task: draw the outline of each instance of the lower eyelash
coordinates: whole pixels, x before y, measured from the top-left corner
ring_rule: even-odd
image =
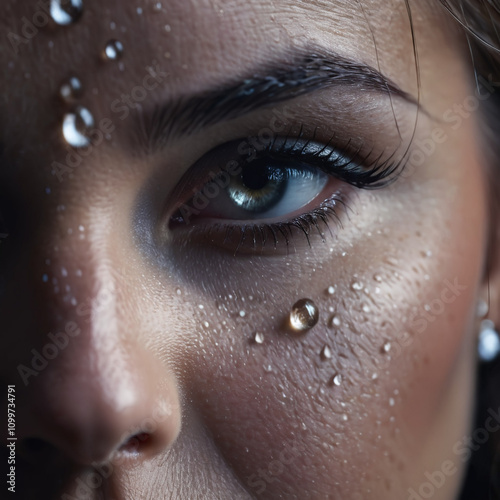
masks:
[[[241,252],[245,244],[250,241],[249,250],[253,252],[266,248],[271,240],[274,250],[278,249],[280,241],[284,241],[287,253],[296,232],[306,238],[307,243],[311,248],[311,232],[317,231],[323,242],[325,241],[325,235],[321,228],[327,229],[332,237],[331,223],[333,222],[341,228],[343,227],[337,208],[338,204],[345,210],[349,209],[339,192],[324,202],[318,207],[289,221],[272,223],[236,225],[221,224],[212,226],[209,231],[209,235],[214,230],[225,230],[223,245],[226,246],[233,236],[235,231],[239,231],[240,236],[233,254]]]

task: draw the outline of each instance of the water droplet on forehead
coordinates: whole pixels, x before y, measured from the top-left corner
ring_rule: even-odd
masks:
[[[290,325],[294,331],[299,332],[307,331],[315,326],[319,319],[319,310],[313,301],[309,299],[301,299],[294,304],[290,313]]]
[[[382,349],[384,353],[389,353],[391,349],[391,344],[390,342],[386,342],[386,344],[385,342]]]
[[[78,148],[87,146],[90,144],[90,140],[87,135],[94,125],[94,120],[93,116],[89,110],[81,106],[64,116],[62,130],[65,141],[71,146]]]
[[[70,25],[76,22],[81,17],[83,10],[83,0],[50,0],[50,14],[53,20],[58,24],[64,26]]]
[[[332,379],[332,383],[336,386],[340,386],[342,382],[342,375],[340,374],[336,374]]]
[[[119,60],[123,55],[124,49],[122,43],[118,40],[111,40],[106,43],[103,53],[103,59],[113,61]]]
[[[59,90],[59,94],[62,100],[68,103],[72,102],[80,97],[81,97],[83,88],[81,82],[78,78],[73,76],[67,80],[62,83]]]

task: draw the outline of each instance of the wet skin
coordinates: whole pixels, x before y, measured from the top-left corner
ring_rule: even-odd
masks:
[[[163,1],[161,12],[148,3],[86,1],[80,21],[64,28],[48,24],[28,42],[14,47],[7,34],[22,33],[23,16],[32,20],[37,4],[8,2],[2,19],[0,133],[0,203],[9,238],[0,244],[2,343],[2,383],[16,385],[18,498],[74,498],[82,487],[94,499],[174,498],[179,499],[403,499],[427,480],[425,473],[447,468],[445,484],[434,492],[434,500],[455,499],[463,475],[464,455],[454,445],[469,431],[476,361],[477,301],[486,296],[486,262],[491,216],[487,204],[487,169],[478,138],[480,112],[469,110],[475,91],[463,38],[434,2],[410,2],[421,70],[419,89],[407,8],[403,1],[355,2]],[[209,175],[235,158],[246,160],[227,144],[263,144],[270,129],[273,135],[345,148],[369,169],[377,157],[399,167],[396,181],[379,189],[364,189],[332,176],[302,204],[297,201],[312,179],[292,193],[286,209],[268,219],[261,213],[242,220],[221,194],[187,222],[175,217],[183,203],[193,208],[193,191],[201,190]],[[310,64],[311,54],[351,73],[314,90],[309,88],[237,110],[241,92],[212,119],[191,110],[182,115],[175,106],[201,96],[201,103],[222,89],[238,89],[247,78],[261,83],[286,73],[288,84]],[[74,103],[89,109],[100,132],[79,161],[61,133],[64,114],[73,108],[57,96],[61,82],[74,74],[82,81],[83,95]],[[294,332],[287,323],[294,302],[309,297],[319,307],[319,324],[304,333]],[[337,202],[328,204],[328,224],[268,229],[320,208],[334,195]],[[121,61],[103,61],[100,54],[110,39],[119,39],[125,48]],[[63,347],[47,362],[36,358],[55,337]],[[494,305],[498,286],[494,263],[490,270],[490,294]],[[282,168],[302,168],[301,158],[279,158]],[[157,110],[164,107],[168,124],[160,130]],[[488,317],[497,322],[498,311],[492,306]],[[250,229],[255,224],[269,224],[264,231]],[[255,342],[255,333],[263,333],[263,343]],[[332,357],[320,355],[326,344]]]

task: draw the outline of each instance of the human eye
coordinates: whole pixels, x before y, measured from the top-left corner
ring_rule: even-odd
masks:
[[[175,197],[179,200],[169,220],[169,230],[174,231],[188,231],[198,238],[203,235],[213,244],[235,251],[263,251],[270,246],[272,250],[292,245],[295,234],[303,235],[310,246],[312,237],[325,238],[325,229],[331,232],[330,223],[340,221],[341,211],[345,209],[354,188],[365,189],[381,188],[394,179],[401,163],[392,163],[392,156],[385,160],[381,157],[363,156],[361,148],[355,149],[349,144],[340,146],[335,137],[326,142],[304,138],[302,131],[296,136],[277,137],[264,146],[255,138],[234,141],[215,148],[197,161],[186,175]]]
[[[383,187],[395,179],[402,163],[391,156],[376,155],[360,146],[355,147],[350,139],[344,144],[335,136],[324,142],[316,138],[316,131],[308,138],[302,127],[296,135],[289,134],[275,137],[263,144],[255,137],[232,141],[215,148],[195,162],[178,185],[173,196],[175,206],[170,211],[168,231],[206,240],[211,244],[238,253],[263,253],[293,246],[296,234],[304,237],[310,246],[316,237],[324,240],[331,231],[331,222],[339,223],[355,189],[374,189]]]

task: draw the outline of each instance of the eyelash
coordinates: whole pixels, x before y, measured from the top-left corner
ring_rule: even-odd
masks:
[[[384,153],[373,158],[373,149],[364,155],[361,154],[362,146],[353,151],[351,139],[343,147],[335,144],[339,142],[335,135],[322,145],[316,141],[317,128],[310,139],[303,139],[304,129],[302,125],[297,135],[288,134],[281,136],[277,136],[260,151],[253,146],[252,155],[243,160],[247,163],[266,158],[277,161],[299,161],[310,167],[319,169],[330,176],[359,189],[380,189],[387,186],[396,180],[404,168],[406,155],[395,162],[396,151],[383,160]],[[227,245],[235,230],[239,231],[239,238],[233,243],[234,255],[241,251],[245,242],[250,237],[252,243],[250,251],[255,252],[259,247],[263,250],[270,239],[273,243],[273,248],[277,251],[280,235],[284,240],[287,252],[296,229],[304,236],[311,247],[311,231],[317,230],[322,240],[326,240],[321,230],[323,226],[332,234],[330,224],[331,220],[343,227],[336,207],[340,205],[345,210],[349,210],[344,190],[340,189],[318,207],[287,221],[269,223],[241,224],[216,223],[210,225],[207,236],[210,241],[214,232],[224,232],[223,247]],[[176,216],[177,212],[171,218],[171,223],[183,219]],[[247,143],[251,143],[258,138],[250,138]],[[243,157],[241,153],[232,156]],[[234,142],[242,145],[241,141]]]

